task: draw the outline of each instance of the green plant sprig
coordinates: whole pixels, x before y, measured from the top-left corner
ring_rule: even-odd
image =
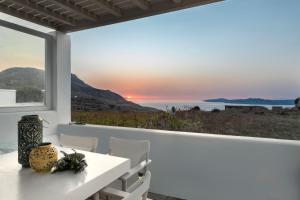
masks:
[[[88,166],[86,161],[85,159],[85,155],[81,153],[77,153],[74,149],[71,149],[75,152],[69,154],[63,151],[60,152],[64,155],[64,156],[55,163],[52,169],[52,173],[60,172],[68,170],[74,171],[74,173],[78,173],[81,172]]]

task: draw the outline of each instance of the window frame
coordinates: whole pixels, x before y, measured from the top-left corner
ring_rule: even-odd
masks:
[[[45,69],[44,67],[45,75],[45,95],[44,102],[43,100],[44,105],[30,105],[14,106],[0,107],[0,113],[20,112],[33,111],[42,111],[53,110],[53,101],[52,96],[53,90],[52,92],[53,64],[54,64],[53,57],[54,39],[53,35],[36,30],[25,27],[20,25],[5,21],[0,19],[0,26],[6,28],[23,33],[41,38],[45,40]]]

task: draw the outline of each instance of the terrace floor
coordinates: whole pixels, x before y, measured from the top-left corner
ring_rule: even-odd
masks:
[[[155,200],[183,200],[185,199],[181,199],[173,197],[166,196],[159,194],[153,193],[149,193],[148,196],[150,199]]]

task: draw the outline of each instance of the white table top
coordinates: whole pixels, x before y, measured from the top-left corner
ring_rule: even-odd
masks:
[[[83,200],[85,199],[109,184],[127,172],[130,168],[130,160],[113,156],[87,152],[84,152],[88,165],[84,172],[76,174],[70,171],[62,172],[58,172],[54,174],[49,173],[45,174],[35,173],[31,168],[22,169],[17,160],[17,152],[11,152],[13,153],[5,154],[0,156],[0,199],[3,200]]]

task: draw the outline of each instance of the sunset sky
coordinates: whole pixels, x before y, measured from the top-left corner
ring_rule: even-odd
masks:
[[[71,34],[72,42],[72,72],[76,74],[87,83],[98,88],[111,90],[138,102],[147,101],[194,101],[203,99],[220,97],[233,98],[257,97],[278,99],[293,98],[300,96],[300,11],[300,0],[283,0],[228,0],[222,2],[157,16],[132,21],[83,31]],[[12,44],[8,44],[0,38],[0,68],[4,69],[8,66],[22,65],[23,60],[25,66],[41,67],[44,58],[38,60],[41,41],[30,41],[26,44],[19,41]],[[20,42],[26,46],[30,46],[35,56],[26,56],[27,60],[23,59],[13,60],[9,58],[7,49],[13,49],[15,45],[20,47]],[[0,35],[6,32],[0,28]]]
[[[19,32],[0,26],[0,70],[1,70],[16,66],[21,67],[25,66],[37,68],[44,69],[45,57],[45,43],[44,39],[32,36]]]

